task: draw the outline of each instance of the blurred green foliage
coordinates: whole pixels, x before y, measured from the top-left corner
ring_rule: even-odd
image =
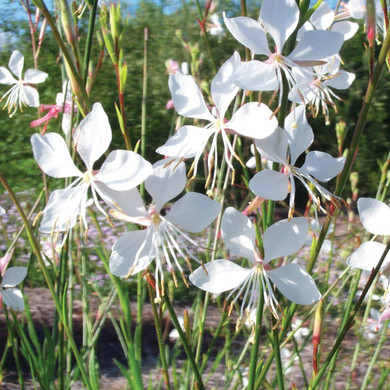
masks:
[[[161,157],[154,152],[156,148],[165,142],[175,123],[176,116],[173,110],[166,110],[165,105],[170,98],[165,63],[169,58],[179,62],[192,61],[189,53],[175,33],[180,30],[185,41],[192,45],[199,43],[200,80],[210,82],[214,76],[213,67],[197,20],[199,13],[196,2],[183,0],[179,2],[161,0],[160,2],[142,1],[135,13],[129,14],[129,22],[124,43],[124,58],[128,66],[128,73],[125,97],[127,119],[133,145],[140,139],[144,37],[145,26],[149,30],[148,53],[148,94],[146,103],[147,117],[147,157],[152,163]],[[40,130],[31,128],[29,123],[37,117],[37,109],[27,108],[10,119],[5,111],[0,111],[0,169],[16,191],[42,187],[41,174],[33,157],[29,140],[32,134]],[[338,113],[331,109],[331,124],[326,126],[323,116],[310,121],[316,136],[313,147],[337,155],[335,125],[340,119],[347,123],[348,134],[344,145],[348,145],[357,119],[367,82],[367,60],[364,47],[365,36],[361,31],[353,39],[346,42],[342,50],[343,69],[357,74],[351,89],[338,93],[344,100],[338,103]],[[390,137],[387,127],[389,112],[388,94],[390,87],[387,69],[381,81],[381,88],[377,93],[359,150],[354,170],[360,171],[360,194],[374,194],[379,178],[378,160],[384,161],[388,153]],[[8,38],[0,52],[0,64],[6,67],[12,50],[19,49],[25,56],[25,69],[33,67],[29,29],[26,16],[20,11],[16,12],[14,2],[9,2],[10,13],[0,13],[0,25]],[[118,100],[114,67],[106,54],[91,94],[92,102],[100,101],[109,116],[113,134],[111,149],[120,148],[124,145],[114,107]],[[61,65],[58,48],[48,27],[38,63],[38,68],[48,73],[49,77],[45,83],[39,85],[40,101],[44,104],[54,104],[56,95],[62,88]],[[244,48],[225,30],[224,37],[209,36],[216,64],[220,65],[237,50],[244,56]],[[230,16],[241,14],[239,7],[235,1],[224,0],[219,2],[217,10],[222,22],[222,10]],[[82,51],[86,34],[88,9],[79,24]],[[100,51],[95,38],[91,60],[96,67]],[[47,131],[60,131],[60,121],[52,119]],[[248,2],[248,9],[257,17],[256,4]],[[5,94],[7,87],[0,84],[0,95]],[[127,4],[122,4],[125,13]],[[200,8],[204,10],[204,1]],[[96,29],[101,28],[97,22]]]

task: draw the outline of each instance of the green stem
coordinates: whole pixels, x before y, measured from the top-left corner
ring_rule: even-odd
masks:
[[[161,320],[159,317],[155,301],[155,295],[152,287],[150,283],[147,283],[148,290],[153,313],[154,320],[158,343],[162,368],[162,374],[164,378],[166,389],[171,390],[169,378],[168,367],[166,358],[165,353],[165,348],[162,329],[161,324]]]
[[[200,390],[205,390],[201,376],[199,372],[198,367],[193,356],[193,353],[185,335],[178,320],[175,312],[171,302],[167,294],[164,294],[164,301],[169,312],[172,321],[179,334],[179,336],[185,350],[189,363],[191,366],[198,382],[194,385]]]
[[[146,106],[147,95],[148,67],[148,28],[145,28],[144,33],[144,55],[143,76],[143,80],[142,103],[141,127],[141,156],[146,159],[146,113],[147,115]],[[145,186],[143,182],[140,187],[140,192],[142,199],[145,199]]]
[[[258,294],[259,292],[259,299],[257,311],[255,330],[255,334],[254,343],[252,347],[250,363],[249,369],[248,384],[247,390],[255,390],[256,369],[257,365],[258,355],[262,325],[262,320],[264,304],[264,295],[262,289],[262,282],[261,280]]]

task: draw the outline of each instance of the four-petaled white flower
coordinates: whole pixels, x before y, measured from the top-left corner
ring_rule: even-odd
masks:
[[[2,258],[0,258],[0,270],[2,277],[2,281],[0,287],[0,305],[3,301],[3,303],[15,310],[23,311],[24,307],[24,303],[22,294],[20,290],[16,286],[23,281],[27,274],[27,268],[18,266],[11,267],[7,269],[6,268],[11,258],[11,254],[7,254]]]
[[[302,167],[294,167],[298,158],[312,144],[314,137],[312,130],[307,121],[304,106],[298,106],[286,117],[284,125],[285,129],[279,127],[268,137],[262,140],[255,140],[256,146],[262,157],[282,165],[281,172],[265,169],[257,173],[251,180],[249,184],[250,189],[258,196],[265,199],[277,201],[284,200],[290,192],[289,216],[293,216],[295,199],[295,184],[294,177],[298,179],[304,186],[312,198],[314,203],[325,213],[320,201],[310,187],[310,183],[323,196],[329,201],[338,203],[338,199],[317,182],[327,182],[336,176],[342,169],[345,161],[345,157],[334,158],[327,153],[316,151],[309,152]]]
[[[256,246],[255,231],[251,221],[245,216],[230,206],[225,211],[222,219],[221,230],[224,242],[232,254],[248,259],[253,267],[244,268],[229,260],[221,259],[212,261],[204,265],[207,272],[201,267],[190,275],[190,281],[196,286],[211,293],[218,294],[232,289],[227,298],[228,299],[236,293],[233,303],[241,296],[243,296],[239,318],[243,318],[244,310],[249,312],[257,307],[259,294],[264,294],[264,303],[270,307],[273,314],[277,317],[276,307],[278,303],[274,294],[271,282],[275,284],[279,291],[291,301],[300,304],[311,304],[322,297],[312,277],[300,266],[294,263],[283,265],[273,270],[269,263],[275,259],[291,255],[303,246],[308,230],[308,224],[306,219],[301,217],[278,221],[267,229],[263,235],[264,258]]]
[[[27,69],[22,79],[22,73],[24,62],[24,56],[16,49],[11,55],[8,66],[11,71],[10,71],[4,67],[0,67],[0,84],[13,85],[3,96],[0,101],[7,98],[3,108],[8,107],[8,112],[12,118],[18,108],[22,110],[23,106],[38,107],[39,105],[39,95],[36,89],[29,85],[32,84],[36,84],[44,82],[48,76],[47,73],[34,69]],[[11,73],[12,72],[17,78],[16,80]]]
[[[125,233],[114,243],[110,260],[110,269],[113,274],[120,277],[132,275],[144,270],[155,260],[156,296],[157,302],[164,291],[164,262],[172,275],[176,284],[176,278],[174,271],[177,268],[186,284],[184,272],[177,258],[184,258],[190,268],[189,259],[199,262],[191,252],[188,244],[194,247],[201,247],[184,232],[198,233],[208,226],[218,215],[221,207],[219,203],[202,194],[189,192],[174,203],[167,214],[163,215],[161,211],[164,204],[180,194],[186,185],[186,175],[184,163],[165,165],[168,160],[162,160],[153,165],[153,172],[145,181],[145,187],[153,200],[152,204],[146,209],[137,189],[112,194],[111,198],[115,200],[116,206],[111,212],[112,216],[128,222],[134,223],[147,228],[142,230],[135,230]]]
[[[264,55],[268,57],[266,61],[253,60],[248,62],[243,62],[234,74],[237,85],[246,90],[261,91],[272,91],[280,90],[279,106],[283,95],[283,74],[286,79],[290,89],[300,81],[300,75],[294,70],[300,67],[310,67],[323,64],[326,57],[338,54],[344,40],[339,32],[316,30],[304,32],[293,51],[286,56],[283,53],[284,45],[295,30],[299,21],[299,9],[295,0],[264,0],[261,5],[260,18],[260,23],[248,17],[242,17],[228,18],[224,15],[225,24],[234,37],[242,44],[250,49],[256,55]],[[275,45],[273,54],[270,48],[265,30],[271,35]]]
[[[183,126],[162,146],[155,150],[160,154],[177,159],[194,158],[193,169],[193,177],[196,176],[198,162],[210,137],[212,137],[208,158],[209,173],[206,188],[212,179],[211,189],[215,186],[218,162],[217,143],[217,136],[221,134],[224,147],[224,157],[233,172],[234,170],[229,158],[229,153],[238,158],[228,137],[227,133],[235,133],[252,138],[263,138],[270,134],[277,126],[277,122],[271,111],[266,105],[255,102],[246,104],[236,111],[231,120],[225,123],[225,114],[230,104],[240,89],[234,84],[232,76],[240,63],[239,53],[235,52],[232,57],[223,64],[214,78],[211,85],[211,95],[215,105],[215,114],[213,115],[208,109],[201,93],[193,77],[189,75],[177,74],[170,75],[169,85],[175,107],[178,113],[184,117],[203,119],[211,122],[203,128],[189,125]]]
[[[87,205],[87,191],[91,188],[93,198],[97,208],[105,213],[98,202],[96,192],[106,201],[105,188],[121,191],[128,190],[137,186],[152,172],[151,164],[134,152],[122,150],[117,150],[110,153],[98,172],[93,169],[94,164],[108,148],[112,137],[111,128],[107,117],[100,103],[96,103],[90,113],[83,119],[73,135],[74,144],[78,154],[84,162],[87,169],[84,173],[79,170],[73,162],[67,146],[63,138],[58,133],[49,133],[45,135],[34,134],[31,138],[34,156],[41,169],[50,176],[58,178],[78,177],[67,188],[53,191],[43,213],[43,219],[39,229],[43,233],[50,233],[54,231],[65,231],[71,228],[76,224],[79,215],[87,228],[85,213]]]

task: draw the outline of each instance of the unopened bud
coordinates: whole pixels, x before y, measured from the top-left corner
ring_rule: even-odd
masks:
[[[321,299],[318,304],[315,315],[313,333],[313,338],[312,336],[313,344],[313,370],[315,374],[315,376],[318,372],[318,348],[321,341],[322,331],[324,319],[324,303],[323,299]]]

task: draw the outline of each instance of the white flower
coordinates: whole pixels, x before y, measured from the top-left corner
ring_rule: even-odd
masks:
[[[43,212],[44,216],[40,228],[41,233],[49,233],[53,231],[66,231],[74,226],[79,215],[87,228],[85,213],[87,205],[87,192],[90,187],[96,207],[104,213],[103,209],[98,205],[97,192],[106,201],[104,191],[106,187],[119,191],[128,190],[135,187],[143,181],[152,171],[151,164],[134,152],[122,150],[117,150],[110,153],[98,172],[93,169],[93,165],[103,154],[107,150],[112,138],[111,128],[107,117],[100,103],[96,103],[91,111],[78,126],[73,137],[74,143],[78,154],[86,165],[87,171],[81,172],[74,163],[64,140],[58,133],[49,133],[45,135],[34,134],[31,138],[34,156],[41,169],[50,176],[58,178],[78,177],[67,188],[53,191]]]
[[[338,53],[344,41],[343,37],[339,32],[315,30],[304,32],[294,50],[285,57],[282,53],[285,43],[295,30],[299,21],[299,9],[295,0],[263,0],[260,15],[260,23],[248,17],[227,18],[224,14],[225,24],[234,37],[242,44],[252,50],[254,55],[264,55],[268,57],[264,62],[256,60],[242,63],[234,75],[237,85],[246,90],[267,91],[280,90],[279,105],[283,94],[283,74],[286,79],[290,89],[300,81],[300,75],[294,71],[299,67],[310,67],[324,63],[323,59]],[[274,42],[274,53],[270,48],[265,30],[270,34]]]
[[[47,73],[34,69],[28,69],[25,73],[22,79],[22,73],[24,62],[24,56],[16,49],[12,54],[9,61],[9,67],[10,71],[4,67],[0,67],[0,84],[13,85],[3,96],[0,101],[7,97],[3,108],[8,107],[8,112],[12,118],[18,108],[22,110],[23,106],[38,107],[39,105],[39,95],[36,89],[29,85],[32,84],[36,84],[44,82],[48,76]],[[11,73],[11,72],[17,77],[16,80]]]
[[[313,117],[317,116],[321,108],[327,122],[329,122],[329,110],[328,105],[335,107],[334,98],[340,100],[340,97],[332,89],[341,90],[348,89],[355,79],[355,74],[339,69],[340,65],[340,60],[338,56],[334,56],[326,59],[327,63],[321,66],[314,67],[314,77],[312,72],[301,71],[301,81],[291,89],[288,98],[292,101],[298,103],[309,104],[313,112]]]
[[[190,259],[200,262],[192,254],[188,245],[199,247],[197,243],[188,236],[186,232],[199,233],[215,219],[220,211],[220,204],[204,195],[193,192],[188,192],[173,204],[166,216],[161,213],[164,204],[179,195],[183,190],[186,184],[185,163],[165,165],[168,160],[162,160],[153,165],[153,172],[145,181],[145,187],[154,201],[146,209],[137,189],[122,192],[115,194],[111,192],[111,198],[115,200],[115,209],[111,211],[111,215],[122,220],[140,225],[147,228],[140,230],[133,230],[124,234],[114,243],[110,260],[110,269],[113,274],[120,277],[127,277],[146,269],[154,259],[155,261],[156,295],[157,302],[164,291],[164,276],[163,267],[167,267],[171,273],[176,284],[175,268],[177,268],[186,284],[183,270],[178,258],[184,258],[190,268]],[[160,286],[162,290],[160,295]]]
[[[270,134],[277,125],[277,121],[268,107],[256,102],[246,104],[236,111],[231,120],[225,123],[224,117],[229,106],[239,89],[233,82],[232,76],[240,63],[239,53],[235,52],[232,57],[223,64],[214,78],[211,85],[211,95],[215,105],[214,115],[209,111],[197,84],[192,76],[177,73],[170,75],[169,85],[175,107],[179,114],[186,117],[202,119],[211,122],[204,127],[197,127],[189,125],[183,126],[162,146],[155,150],[160,154],[178,159],[194,158],[193,168],[193,177],[196,176],[198,162],[210,137],[212,137],[208,158],[209,173],[206,188],[212,179],[211,187],[214,187],[217,173],[218,159],[217,136],[221,135],[224,147],[224,157],[230,167],[234,171],[233,167],[229,161],[229,153],[238,158],[228,137],[228,133],[235,133],[252,138],[263,138]]]
[[[273,314],[277,317],[276,307],[278,303],[274,294],[271,282],[275,284],[279,291],[291,301],[300,304],[310,304],[318,300],[321,296],[311,276],[297,264],[287,264],[273,270],[269,263],[273,260],[281,257],[288,256],[300,249],[304,243],[308,230],[308,224],[305,218],[294,218],[290,220],[282,220],[269,227],[263,234],[264,259],[261,256],[255,242],[255,230],[250,220],[245,216],[230,206],[225,211],[222,220],[221,229],[223,240],[231,253],[249,260],[253,268],[244,268],[231,261],[222,259],[212,261],[197,269],[190,277],[190,281],[196,286],[208,292],[218,294],[232,289],[227,298],[228,299],[236,293],[233,303],[241,296],[243,296],[239,318],[243,318],[244,310],[249,313],[256,308],[259,294],[264,294],[265,304],[269,306]],[[263,288],[260,292],[260,283]]]
[[[381,235],[390,236],[390,207],[384,203],[376,199],[370,198],[359,198],[357,204],[360,220],[366,230],[375,235]],[[371,272],[377,265],[387,245],[374,241],[367,241],[360,245],[360,247],[346,260],[349,266]],[[380,269],[386,268],[390,261],[390,253],[388,253]]]
[[[22,311],[24,308],[24,303],[22,294],[20,290],[15,286],[23,281],[27,274],[27,268],[18,266],[11,267],[6,270],[5,269],[11,259],[11,254],[7,254],[2,258],[0,258],[0,269],[2,277],[2,282],[0,288],[1,299],[6,305],[11,307],[12,309]]]
[[[260,140],[255,140],[256,146],[262,156],[274,162],[282,164],[281,172],[265,169],[259,172],[250,180],[249,187],[256,195],[262,198],[277,201],[284,200],[290,192],[289,211],[289,217],[293,215],[295,199],[295,183],[294,178],[298,179],[304,186],[317,206],[326,213],[325,209],[321,205],[320,200],[313,192],[309,184],[313,185],[316,190],[329,201],[337,203],[337,198],[317,182],[327,182],[336,176],[342,169],[345,161],[345,157],[334,158],[329,154],[318,151],[312,151],[307,154],[304,165],[299,168],[295,167],[296,160],[313,142],[314,136],[311,128],[307,121],[304,106],[299,106],[286,117],[284,125],[285,129],[279,127],[267,138]]]

